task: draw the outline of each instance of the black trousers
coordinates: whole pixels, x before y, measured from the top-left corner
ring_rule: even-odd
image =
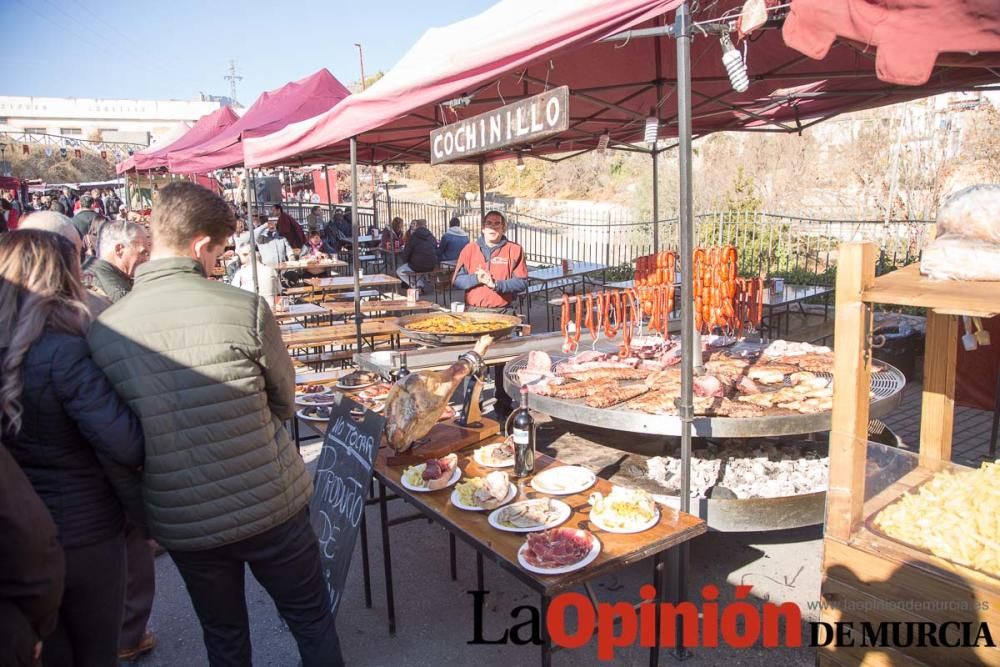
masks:
[[[330,606],[326,583],[323,578],[318,543],[308,519],[308,511],[306,507],[291,519],[259,535],[229,545],[202,551],[169,551],[183,578],[202,626],[210,665],[214,667],[251,667],[251,644],[244,586],[245,565],[249,565],[254,576],[268,592],[296,640],[304,667],[338,667],[344,664]]]
[[[127,560],[127,578],[125,604],[120,639],[120,648],[124,650],[139,646],[147,627],[155,595],[155,576],[154,553],[141,529],[136,528],[131,522],[126,522],[125,541]]]
[[[47,667],[102,667],[117,664],[118,644],[125,594],[125,550],[124,537],[120,535],[112,539],[85,546],[65,548],[66,574],[63,599],[59,612],[58,624],[54,634],[44,641],[42,662]]]

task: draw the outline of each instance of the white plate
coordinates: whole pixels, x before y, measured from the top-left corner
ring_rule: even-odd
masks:
[[[600,553],[602,546],[600,541],[597,536],[591,533],[587,533],[592,541],[592,546],[590,552],[582,559],[576,563],[570,565],[554,568],[539,568],[528,563],[525,559],[523,554],[528,548],[527,542],[520,547],[517,554],[519,564],[526,570],[533,573],[544,575],[555,575],[568,573],[581,569],[594,561]]]
[[[569,495],[581,492],[591,487],[596,482],[597,476],[588,469],[578,466],[560,466],[545,470],[535,475],[531,481],[532,488],[541,493],[552,495]]]
[[[374,385],[377,381],[372,381],[364,384],[356,385],[350,385],[344,384],[338,381],[335,385],[336,388],[349,391],[360,390]]]
[[[385,402],[380,402],[375,404],[371,407],[367,407],[364,403],[359,403],[363,408],[372,412],[377,413],[382,412],[385,408]],[[352,414],[363,414],[364,410],[358,411],[352,409]]]
[[[486,511],[486,508],[472,505],[465,505],[460,500],[458,492],[456,488],[452,493],[450,499],[452,504],[459,509],[470,511]],[[514,499],[517,494],[517,486],[513,483],[509,483],[508,493],[502,500],[499,506],[491,509],[496,509],[500,506],[504,505]]]
[[[312,422],[323,423],[327,423],[329,420],[329,418],[323,418],[311,415],[306,415],[303,410],[296,411],[298,417],[304,420]]]
[[[497,446],[503,443],[497,443],[493,445],[487,445],[473,451],[473,459],[478,465],[489,468],[504,468],[513,466],[515,462],[514,456],[504,462],[487,462],[482,456],[481,451],[489,447]]]
[[[548,524],[534,527],[521,528],[503,525],[499,520],[497,516],[500,512],[508,508],[515,507],[524,503],[532,503],[547,499],[533,499],[531,500],[522,501],[493,510],[488,517],[489,524],[495,528],[506,532],[523,533],[534,532],[543,530],[557,526],[567,520],[572,513],[571,508],[565,503],[556,499],[548,499],[557,506],[558,512],[556,515]]]
[[[628,529],[617,528],[606,525],[600,518],[601,514],[590,513],[590,522],[600,530],[611,533],[630,534],[642,532],[656,525],[660,518],[660,514],[658,509],[656,509],[652,518],[644,524]]]
[[[461,478],[461,470],[456,466],[453,471],[451,478],[449,480],[447,485],[438,489],[431,489],[424,487],[417,487],[410,485],[405,476],[405,470],[403,475],[401,478],[402,485],[409,490],[417,492],[427,492],[440,491],[453,485]]]
[[[319,403],[311,402],[307,399],[314,396],[333,396],[332,392],[316,392],[307,394],[297,395],[295,399],[295,403],[300,406],[306,407],[319,406],[327,406],[334,405],[335,401],[332,401],[328,403]]]

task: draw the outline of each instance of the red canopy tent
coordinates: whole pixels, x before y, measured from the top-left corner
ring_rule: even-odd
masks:
[[[132,166],[126,168],[127,161],[119,165],[117,169],[118,173],[133,169],[143,171],[165,168],[168,164],[168,152],[176,150],[182,150],[200,144],[212,137],[238,120],[238,116],[230,107],[222,107],[202,117],[183,135],[171,143],[147,152],[137,153],[132,156]]]
[[[286,84],[277,89],[263,93],[239,119],[215,135],[198,144],[182,149],[167,148],[169,172],[182,174],[199,173],[241,165],[244,159],[242,141],[248,137],[261,136],[278,130],[293,122],[305,120],[328,110],[346,98],[350,93],[328,70],[323,69],[306,78]]]
[[[162,148],[170,145],[188,132],[191,127],[190,123],[182,122],[174,126],[170,131],[151,146],[135,153],[116,165],[116,172],[119,174],[135,170],[135,165],[136,155],[145,155],[156,152]]]
[[[653,111],[660,121],[660,136],[676,136],[677,57],[666,19],[682,0],[557,0],[543,4],[530,0],[504,0],[481,14],[443,28],[430,29],[381,81],[317,117],[295,123],[267,136],[244,142],[247,165],[331,163],[348,161],[348,138],[357,137],[359,161],[368,164],[428,161],[430,130],[560,85],[571,88],[570,130],[520,149],[535,156],[593,149],[605,131],[612,146],[642,141],[645,119]],[[768,27],[750,34],[737,48],[745,48],[750,85],[744,93],[734,92],[721,58],[720,32],[731,29],[744,3],[740,0],[722,0],[695,11],[691,50],[693,134],[730,130],[796,131],[837,114],[1000,81],[992,66],[1000,66],[1000,3],[990,0],[885,0],[877,5],[867,1],[794,0],[783,30],[778,30],[787,8],[771,12]],[[935,61],[929,54],[961,48],[980,52],[977,56],[953,55]],[[508,150],[474,158],[477,162],[511,155]],[[610,42],[602,38],[633,31]]]

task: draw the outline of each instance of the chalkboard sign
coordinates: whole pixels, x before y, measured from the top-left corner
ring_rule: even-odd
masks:
[[[384,418],[366,409],[362,418],[358,419],[350,413],[361,410],[361,406],[341,394],[331,408],[331,415],[316,469],[313,496],[310,503],[310,513],[312,526],[319,540],[324,578],[326,582],[332,611],[335,615],[340,601],[361,522],[364,518],[365,503],[373,473],[373,468],[385,422]]]

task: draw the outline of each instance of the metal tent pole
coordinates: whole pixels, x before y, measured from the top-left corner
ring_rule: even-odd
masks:
[[[356,137],[352,137],[350,141],[350,153],[352,189],[351,209],[352,213],[352,268],[354,280],[354,295],[357,354],[362,354],[362,317],[360,305],[360,285],[358,239],[358,227],[359,223],[357,202],[359,193],[358,184],[357,143]]]
[[[691,41],[691,20],[688,2],[684,0],[676,10],[673,34],[676,39],[677,69],[679,187],[678,233],[682,273],[681,296],[681,325],[682,347],[681,397],[679,409],[682,424],[681,437],[681,471],[680,510],[690,512],[690,472],[692,441],[693,401],[693,377],[696,351],[700,359],[699,338],[694,335],[694,308],[692,255],[694,246],[692,191],[692,130],[690,45]],[[679,545],[676,563],[675,582],[678,599],[687,599],[688,542]],[[687,653],[681,640],[683,636],[683,623],[677,623],[675,650],[679,658]]]
[[[659,206],[658,183],[658,152],[654,144],[651,155],[652,159],[652,189],[653,205],[652,209],[653,221],[653,253],[659,253]]]
[[[481,160],[478,166],[479,184],[479,188],[480,210],[481,214],[480,219],[480,230],[486,214],[484,175],[484,164]]]
[[[254,290],[255,294],[259,294],[259,289],[257,263],[257,250],[255,228],[255,218],[253,208],[251,205],[252,198],[255,194],[250,186],[250,180],[252,171],[244,166],[243,175],[244,184],[247,189],[247,223],[250,240],[252,275]],[[238,236],[235,242],[239,243]]]

